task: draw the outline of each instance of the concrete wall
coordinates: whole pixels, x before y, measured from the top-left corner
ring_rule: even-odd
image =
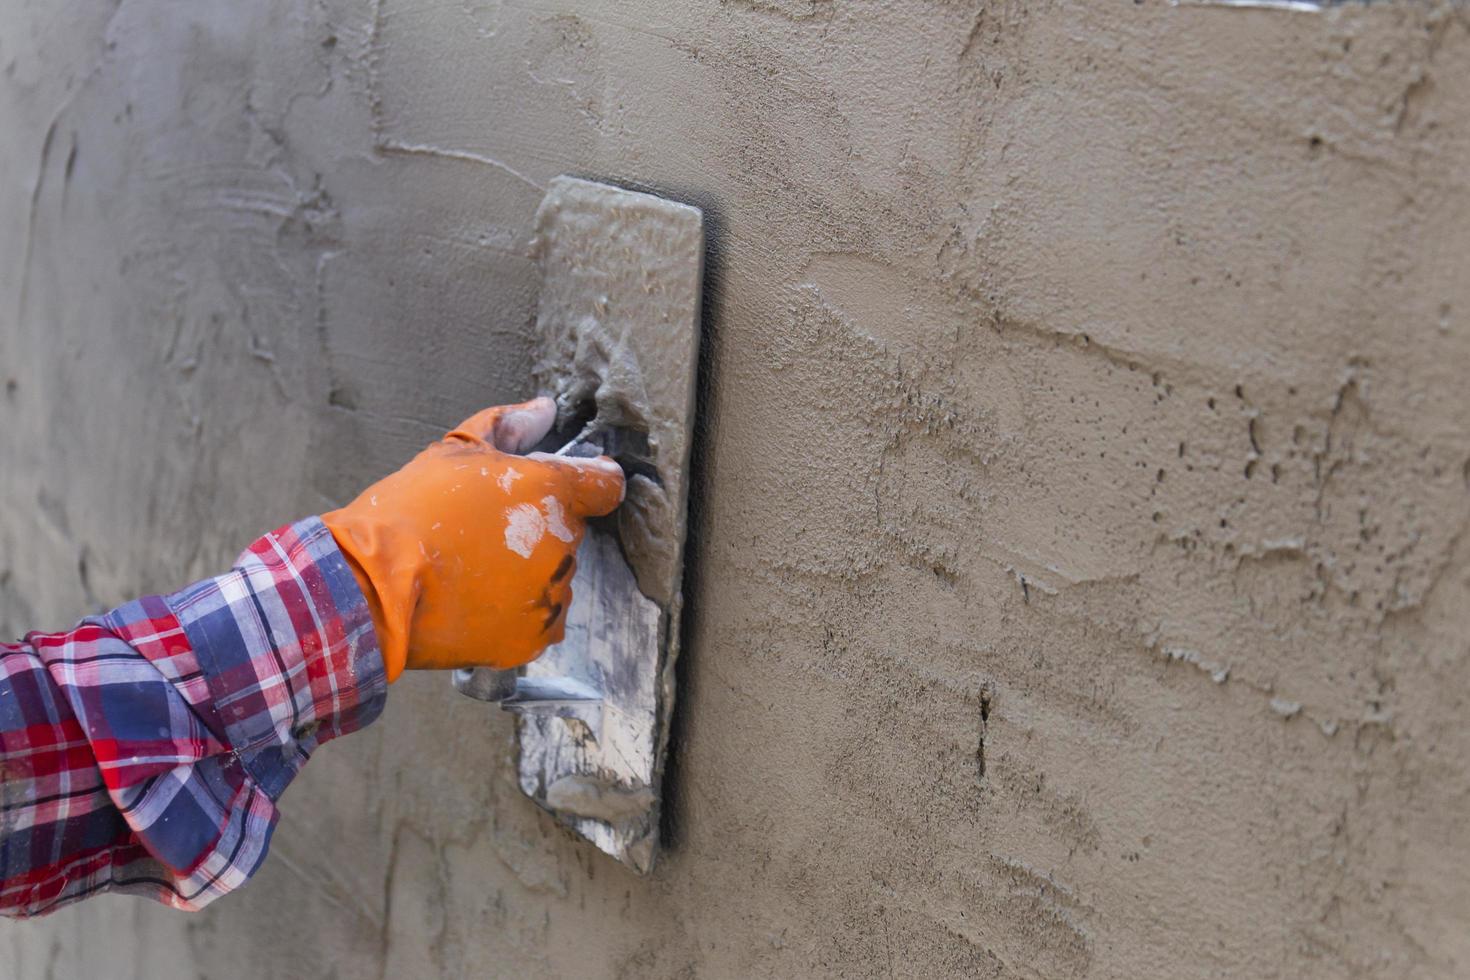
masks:
[[[193,917],[114,897],[0,932],[0,972],[12,977],[945,977],[1464,976],[1470,969],[1470,674],[1470,20],[1464,8],[1389,2],[1308,12],[1123,2],[762,0],[411,3],[406,0],[8,0],[0,19],[0,625],[10,635],[220,570],[256,532],[339,503],[474,408],[526,393],[530,218],[546,179],[563,171],[639,182],[706,205],[714,230],[689,632],[672,788],[671,846],[655,876],[641,881],[566,836],[513,789],[511,724],[426,675],[399,684],[379,725],[325,749],[290,793],[270,864],[246,890]]]

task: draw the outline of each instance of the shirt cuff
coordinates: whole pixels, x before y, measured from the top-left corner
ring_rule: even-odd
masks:
[[[165,598],[196,652],[229,747],[261,789],[275,801],[319,744],[366,726],[380,714],[386,699],[386,675],[368,604],[335,540],[320,519],[313,516],[263,536],[242,553],[229,573],[199,582]]]

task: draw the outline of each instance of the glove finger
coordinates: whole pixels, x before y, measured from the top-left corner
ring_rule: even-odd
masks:
[[[463,422],[446,436],[446,441],[459,441],[486,445],[506,453],[522,453],[538,443],[550,430],[556,418],[556,406],[554,400],[543,396],[524,403],[492,407],[482,410]]]
[[[598,517],[611,512],[622,502],[626,489],[625,478],[621,467],[610,457],[581,458],[563,457],[542,453],[533,453],[526,457],[555,467],[562,476],[564,490],[560,495],[568,511],[576,517]]]

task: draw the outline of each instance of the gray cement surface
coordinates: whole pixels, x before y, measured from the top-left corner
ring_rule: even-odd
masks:
[[[550,2],[10,0],[0,23],[0,633],[66,626],[83,613],[218,571],[259,531],[338,505],[475,408],[529,394],[533,214],[547,180],[563,171],[642,184],[705,207],[712,238],[686,642],[665,854],[642,880],[572,839],[516,790],[510,720],[424,675],[397,684],[379,724],[323,749],[289,793],[269,865],[251,885],[196,917],[107,897],[36,923],[0,926],[0,972],[15,977],[1435,977],[1470,973],[1470,671],[1470,31],[1464,7],[1404,0],[1302,12],[1142,0]]]

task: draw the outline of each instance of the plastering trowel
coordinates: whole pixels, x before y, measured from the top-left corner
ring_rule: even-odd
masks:
[[[650,870],[657,852],[662,780],[674,694],[674,663],[678,650],[687,488],[703,265],[702,213],[698,208],[586,180],[562,176],[552,181],[536,215],[536,249],[542,277],[536,324],[538,348],[533,377],[539,392],[556,398],[559,419],[543,450],[578,456],[610,454],[627,474],[627,499],[614,515],[592,523],[578,553],[565,639],[520,671],[457,670],[454,685],[467,696],[498,703],[519,716],[518,778],[523,792],[598,847],[641,873]]]

